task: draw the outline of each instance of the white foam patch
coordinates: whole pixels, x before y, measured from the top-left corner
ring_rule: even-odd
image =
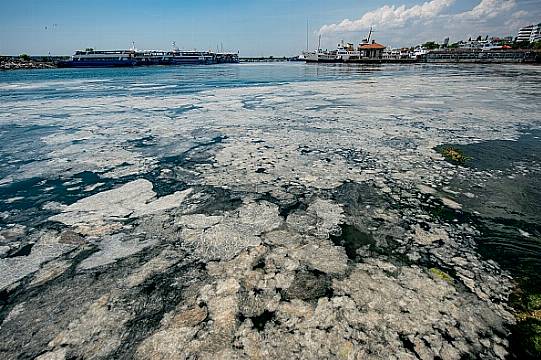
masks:
[[[76,98],[5,100],[0,103],[0,125],[17,124],[60,127],[55,133],[46,135],[41,139],[51,157],[20,167],[11,177],[19,179],[46,173],[71,174],[82,171],[109,171],[122,164],[123,168],[110,174],[137,173],[155,165],[157,155],[148,156],[139,148],[126,146],[130,141],[152,136],[154,145],[172,151],[159,156],[177,155],[180,145],[202,140],[191,134],[221,133],[229,139],[219,147],[215,167],[203,165],[199,169],[205,182],[216,185],[235,184],[251,185],[255,182],[272,183],[276,178],[319,186],[328,187],[346,179],[361,180],[367,176],[350,166],[340,153],[341,149],[352,149],[370,154],[380,169],[401,169],[404,163],[409,163],[411,169],[403,174],[406,178],[434,177],[439,173],[421,165],[434,154],[432,147],[443,142],[471,143],[475,141],[518,137],[520,127],[531,126],[541,115],[541,107],[535,96],[541,86],[538,82],[527,83],[531,91],[516,92],[518,79],[461,75],[457,73],[452,79],[420,71],[389,76],[367,75],[367,80],[313,81],[286,84],[213,89],[190,95],[158,93],[154,96],[103,96]],[[34,86],[85,85],[96,81],[63,82],[49,81]],[[265,167],[267,172],[254,177],[248,169]],[[130,85],[136,89],[155,86],[157,81]],[[487,87],[500,89],[488,98],[482,89]],[[173,110],[187,106],[199,109],[175,114]],[[267,147],[253,146],[252,138],[261,138]],[[318,153],[302,154],[298,149],[303,146]],[[163,89],[177,85],[160,85]],[[55,113],[65,118],[54,118]],[[23,83],[16,86],[29,86]]]

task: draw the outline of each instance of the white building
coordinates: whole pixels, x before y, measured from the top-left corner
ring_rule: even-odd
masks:
[[[533,26],[532,32],[531,32],[529,41],[532,42],[538,41],[541,40],[541,23],[537,23],[539,24]]]
[[[540,40],[541,40],[541,23],[536,24],[538,25],[531,25],[521,28],[518,33],[516,40],[518,42],[526,41],[533,42]]]

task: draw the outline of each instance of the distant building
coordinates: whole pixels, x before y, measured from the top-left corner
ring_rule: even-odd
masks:
[[[359,45],[358,50],[360,51],[362,59],[363,58],[378,59],[382,59],[383,57],[383,51],[386,47],[383,45],[379,44],[374,41],[373,40],[371,44],[364,43]]]
[[[522,42],[526,41],[533,42],[540,40],[541,40],[541,23],[536,24],[538,25],[531,25],[521,28],[518,33],[516,40],[518,42]]]
[[[443,42],[442,48],[443,47],[448,47],[450,39],[448,38],[450,37],[446,37]]]
[[[536,24],[538,25],[534,25],[532,31],[530,35],[530,40],[528,41],[533,42],[540,41],[541,39],[541,23]]]
[[[491,39],[479,40],[479,38],[475,40],[461,41],[457,44],[459,49],[476,50],[482,50],[486,51],[490,50],[501,49],[502,47],[500,39]]]
[[[529,26],[524,27],[519,30],[516,40],[518,42],[529,41],[530,37],[531,34],[534,26],[533,25],[529,25]]]

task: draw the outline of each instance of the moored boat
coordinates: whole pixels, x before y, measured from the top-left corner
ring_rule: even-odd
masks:
[[[136,54],[135,50],[112,50],[98,51],[91,49],[87,49],[83,51],[76,51],[74,55],[69,60],[57,62],[59,67],[73,67],[77,68],[90,67],[128,67],[137,65]]]

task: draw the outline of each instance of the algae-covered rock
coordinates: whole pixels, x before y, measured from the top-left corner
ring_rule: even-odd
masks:
[[[450,146],[446,146],[444,147],[439,149],[441,153],[445,158],[447,160],[455,164],[460,165],[465,165],[471,158],[465,155],[463,151],[455,147]]]
[[[429,270],[433,275],[442,280],[450,284],[452,284],[454,283],[454,279],[449,275],[445,272],[440,269],[436,268],[430,268]]]

